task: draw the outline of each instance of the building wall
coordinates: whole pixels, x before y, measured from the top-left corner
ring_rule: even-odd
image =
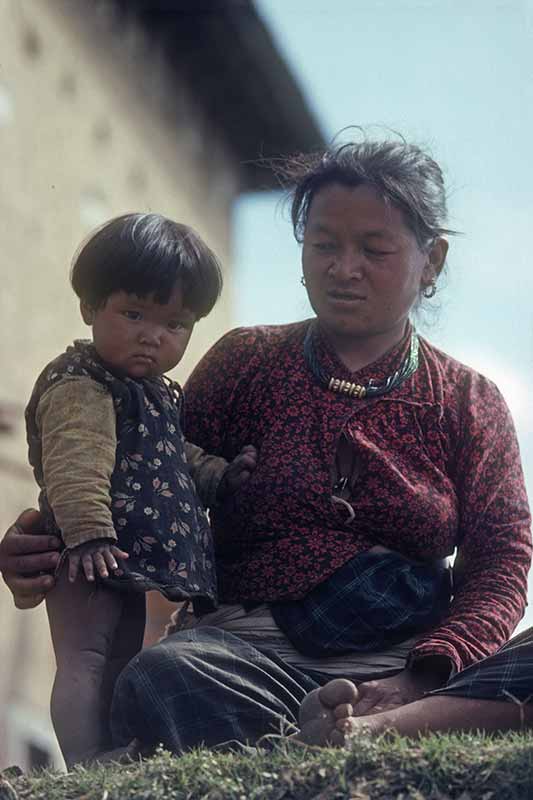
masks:
[[[12,431],[0,433],[0,470],[3,497],[0,506],[0,531],[4,530],[22,508],[36,504],[36,490],[28,467],[22,413],[34,381],[42,366],[75,338],[86,335],[68,279],[69,263],[76,247],[93,227],[114,215],[128,211],[158,211],[194,226],[224,262],[226,286],[223,299],[209,318],[198,323],[189,352],[175,374],[181,379],[207,347],[231,324],[231,289],[228,270],[231,258],[230,213],[239,185],[238,168],[203,119],[200,100],[168,73],[162,54],[148,44],[141,29],[116,13],[113,2],[69,0],[0,0],[1,61],[0,78],[0,250],[1,254],[0,313],[0,361],[3,377],[0,387],[0,405],[7,409]],[[0,649],[4,667],[0,672],[0,766],[16,761],[25,767],[27,758],[25,735],[39,747],[53,748],[47,708],[54,667],[44,609],[16,612],[4,584],[0,586]]]

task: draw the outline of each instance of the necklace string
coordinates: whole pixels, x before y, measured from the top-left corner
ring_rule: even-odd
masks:
[[[313,325],[309,325],[303,345],[304,358],[308,367],[318,382],[332,392],[343,394],[359,399],[369,398],[384,395],[400,385],[418,369],[419,343],[418,336],[413,328],[411,336],[409,351],[398,369],[382,381],[378,382],[372,378],[365,385],[337,378],[326,373],[319,363],[316,352],[313,331]]]

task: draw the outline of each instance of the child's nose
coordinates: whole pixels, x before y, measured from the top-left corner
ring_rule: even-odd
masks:
[[[161,337],[161,330],[159,326],[145,326],[140,333],[140,343],[146,344],[154,346],[159,345]]]

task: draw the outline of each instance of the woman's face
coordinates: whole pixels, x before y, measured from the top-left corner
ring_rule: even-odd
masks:
[[[332,342],[380,336],[393,344],[401,338],[410,311],[423,288],[439,275],[445,258],[448,243],[438,238],[430,248],[422,250],[410,229],[406,226],[402,212],[395,207],[386,205],[373,188],[365,185],[350,187],[339,184],[329,184],[317,192],[312,201],[303,241],[302,264],[309,299],[323,329]]]

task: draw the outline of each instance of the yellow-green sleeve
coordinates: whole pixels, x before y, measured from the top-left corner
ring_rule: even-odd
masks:
[[[185,445],[185,452],[187,460],[188,468],[195,485],[197,493],[204,507],[208,508],[215,505],[218,486],[223,475],[228,466],[228,462],[223,458],[208,454],[201,448],[186,440]]]
[[[49,502],[67,547],[71,548],[88,541],[99,538],[117,539],[111,512],[110,482],[116,459],[116,416],[111,395],[104,387],[88,377],[65,378],[51,387],[41,398],[36,414],[36,421],[41,434],[44,484]]]

